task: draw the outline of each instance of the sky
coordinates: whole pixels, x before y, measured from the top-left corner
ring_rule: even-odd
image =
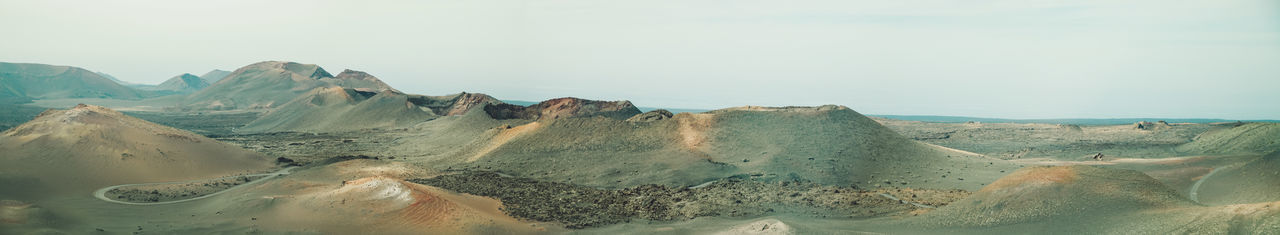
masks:
[[[232,70],[255,62],[273,60],[317,64],[335,74],[346,68],[368,72],[404,92],[432,95],[479,91],[505,100],[541,100],[567,96],[607,100],[629,100],[639,106],[708,109],[748,105],[778,106],[842,104],[865,114],[940,115],[1006,118],[1126,118],[1145,117],[1251,119],[1280,119],[1280,1],[1083,0],[867,1],[646,0],[642,1],[553,0],[346,1],[194,1],[174,0],[120,1],[0,0],[0,61],[70,65],[107,73],[126,81],[155,84],[181,73],[201,74],[212,69]]]

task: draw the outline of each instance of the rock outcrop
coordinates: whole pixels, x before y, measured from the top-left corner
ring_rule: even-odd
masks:
[[[485,107],[485,111],[492,117],[496,119],[555,119],[579,117],[588,117],[601,116],[620,120],[624,120],[641,113],[630,101],[599,101],[568,97],[548,100],[527,107],[508,104],[494,104]]]
[[[500,104],[501,102],[495,98],[484,94],[462,92],[458,94],[442,96],[428,96],[414,95],[408,100],[415,105],[425,107],[433,111],[436,115],[445,116],[451,116],[467,114],[470,110],[494,104]]]
[[[647,122],[663,120],[669,119],[675,115],[668,110],[662,109],[657,109],[630,117],[625,121],[634,122]]]

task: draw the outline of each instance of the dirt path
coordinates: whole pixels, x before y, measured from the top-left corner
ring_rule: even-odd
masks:
[[[1195,182],[1189,191],[1189,199],[1195,202],[1200,203],[1198,196],[1198,191],[1203,182],[1207,180],[1211,176],[1217,172],[1228,167],[1224,166],[1222,167],[1216,167],[1212,169],[1209,173],[1203,176]]]
[[[220,194],[227,191],[240,187],[265,181],[274,177],[284,175],[290,174],[292,169],[297,168],[296,167],[288,167],[272,173],[229,176],[211,179],[202,179],[185,181],[173,182],[148,183],[136,184],[127,184],[111,186],[100,189],[94,192],[94,197],[101,200],[114,203],[133,205],[156,205],[177,203],[196,200],[205,198]],[[192,198],[172,201],[143,203],[119,201],[105,197],[106,192],[120,187],[139,186],[166,184],[172,184],[191,183],[210,180],[214,180],[238,177],[253,177],[255,176],[265,176],[263,178],[238,185],[216,192],[210,194]]]

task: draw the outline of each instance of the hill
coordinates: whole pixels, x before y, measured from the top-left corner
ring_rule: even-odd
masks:
[[[1063,234],[1258,234],[1274,230],[1280,219],[1280,202],[1271,202],[1210,207],[1193,203],[1154,179],[1138,171],[1076,165],[1077,166],[1028,167],[1003,177],[966,198],[918,216],[898,221],[876,221],[858,228],[895,233],[932,234],[1014,234],[1036,233]]]
[[[512,105],[499,104],[486,107],[486,116],[436,120],[417,126],[425,132],[422,137],[406,137],[398,153],[429,151],[427,159],[444,159],[425,164],[443,167],[447,166],[490,169],[523,177],[601,187],[621,187],[652,183],[671,185],[692,185],[716,179],[738,175],[770,179],[811,181],[826,185],[857,185],[865,187],[887,187],[891,186],[976,189],[1015,167],[1003,161],[912,141],[843,106],[765,108],[748,107],[719,110],[699,114],[683,113],[667,118],[648,121],[626,121],[619,110],[636,116],[639,111],[612,105],[630,104],[619,102],[608,105],[590,102],[554,100],[546,104],[575,104],[571,105],[535,105],[521,109],[499,109]],[[476,141],[437,146],[451,136],[475,136]],[[457,158],[438,155],[463,155]],[[449,135],[429,133],[446,131]]]
[[[547,228],[512,218],[501,211],[502,203],[493,199],[451,192],[433,187],[407,182],[402,177],[422,174],[419,170],[405,165],[369,160],[351,160],[300,172],[297,176],[264,185],[247,196],[229,202],[230,214],[272,221],[271,225],[263,228],[271,233],[291,233],[320,230],[329,233],[420,234],[427,233],[470,234],[475,233],[524,234]],[[262,197],[272,197],[271,203],[256,203]]]
[[[1191,142],[1178,146],[1176,150],[1182,152],[1202,154],[1250,153],[1258,153],[1262,154],[1280,151],[1280,123],[1249,123],[1226,129],[1222,129],[1210,131],[1195,137]]]
[[[1191,205],[1190,201],[1180,197],[1176,192],[1150,177],[1138,171],[1101,168],[1090,166],[1060,166],[1056,167],[1028,167],[1003,177],[978,191],[969,197],[927,214],[927,222],[949,227],[975,227],[1008,225],[1040,221],[1059,220],[1070,220],[1083,223],[1093,217],[1132,212],[1149,209]]]
[[[267,61],[253,64],[237,69],[225,78],[187,97],[180,108],[190,110],[217,110],[274,108],[284,104],[316,88],[331,86],[341,86],[347,88],[364,89],[370,91],[390,90],[389,86],[377,79],[362,72],[347,70],[335,77],[317,65],[275,61]]]
[[[187,73],[185,73],[171,78],[167,80],[155,87],[156,90],[161,90],[174,91],[184,93],[188,93],[197,91],[209,86],[207,82],[200,77]]]
[[[218,69],[214,69],[204,74],[199,76],[200,78],[205,80],[207,83],[212,84],[217,82],[231,74],[233,72]]]
[[[90,190],[113,184],[157,182],[207,178],[263,170],[273,165],[264,156],[188,132],[152,123],[98,106],[80,105],[68,110],[51,110],[43,112],[33,120],[0,134],[0,151],[5,153],[0,159],[0,172],[6,173],[2,193],[33,193],[34,189],[13,187],[35,183],[23,177],[35,177],[40,185],[59,190]]]
[[[497,101],[483,94],[465,93],[439,97],[404,94],[393,90],[386,90],[375,92],[332,86],[331,87],[317,88],[271,111],[236,131],[245,133],[290,131],[301,132],[330,132],[380,128],[403,128],[442,116],[458,115],[472,108]]]
[[[1230,166],[1220,167],[1210,174],[1204,177],[1198,190],[1200,202],[1209,205],[1223,205],[1247,203],[1274,202],[1280,201],[1280,161],[1280,152],[1274,152],[1237,166]]]
[[[137,91],[115,82],[94,72],[76,67],[39,64],[19,63],[6,63],[0,62],[0,99],[19,99],[23,98],[40,99],[75,98],[140,99],[144,96]]]

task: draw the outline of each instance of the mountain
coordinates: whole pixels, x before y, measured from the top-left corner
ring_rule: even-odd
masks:
[[[204,79],[207,83],[212,84],[217,82],[231,74],[231,72],[222,70],[214,69],[198,77]]]
[[[94,72],[76,67],[39,64],[19,63],[6,63],[0,62],[0,99],[20,99],[24,98],[37,99],[84,98],[140,99],[144,96],[135,90],[115,82]]]
[[[447,96],[426,96],[405,94],[392,90],[384,90],[377,92],[334,86],[315,89],[269,112],[236,131],[241,132],[277,132],[284,131],[307,132],[327,132],[382,128],[402,128],[443,116],[459,115],[470,109],[497,102],[496,99],[483,94],[465,93]]]
[[[174,91],[182,93],[188,93],[197,91],[209,86],[209,85],[203,78],[187,73],[185,73],[169,79],[155,87],[156,90],[161,90]]]
[[[192,94],[183,102],[182,109],[195,110],[217,110],[274,108],[284,104],[316,88],[334,86],[372,91],[390,90],[389,86],[374,77],[362,72],[347,70],[335,77],[317,65],[277,61],[267,61],[253,64],[237,69],[225,78],[203,89]]]
[[[23,192],[34,191],[27,188],[12,188],[26,181],[23,177],[30,177],[51,188],[84,191],[117,184],[173,181],[210,178],[263,170],[272,166],[272,162],[262,155],[192,133],[130,117],[119,112],[98,106],[80,105],[68,110],[48,110],[30,121],[0,134],[0,158],[0,172],[4,173],[0,192]]]

